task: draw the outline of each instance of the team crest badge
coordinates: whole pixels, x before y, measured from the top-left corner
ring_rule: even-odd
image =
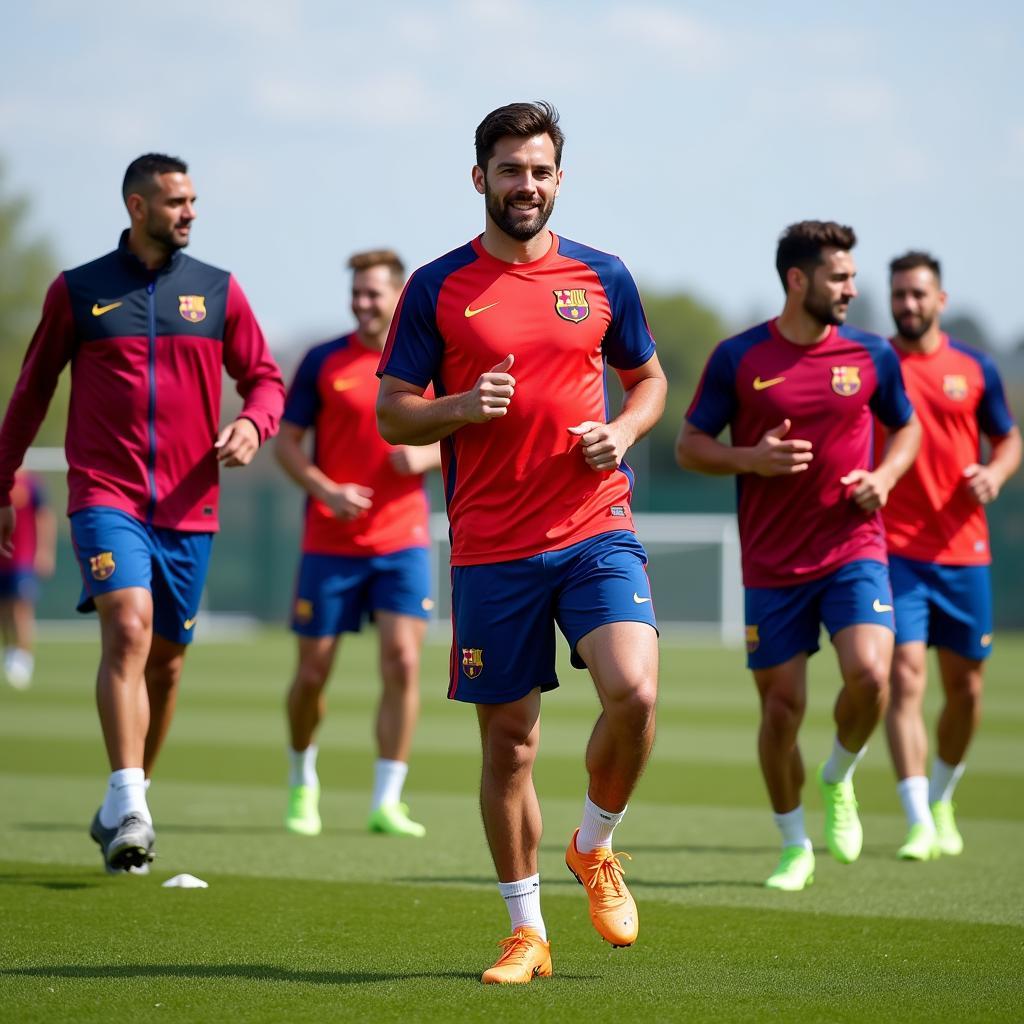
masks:
[[[759,645],[759,634],[757,625],[746,625],[746,647],[748,653],[754,653],[757,649]]]
[[[307,599],[301,598],[297,598],[294,607],[294,618],[297,623],[307,623],[313,618],[313,602]]]
[[[466,648],[462,648],[462,669],[465,675],[469,678],[475,678],[481,674],[483,668],[482,649]]]
[[[116,566],[112,552],[108,551],[90,557],[90,570],[95,580],[102,581],[107,579],[114,573]]]
[[[555,299],[555,311],[562,319],[575,323],[581,322],[587,318],[590,312],[585,289],[558,289],[553,292]]]
[[[861,387],[861,381],[859,373],[859,367],[853,366],[835,366],[830,369],[832,373],[831,384],[832,390],[837,394],[844,397],[848,397],[857,393]]]
[[[962,401],[967,397],[968,391],[967,379],[964,375],[948,374],[943,376],[943,391],[946,396],[952,400],[957,401]]]
[[[179,312],[183,319],[191,323],[198,323],[202,321],[206,318],[207,313],[205,305],[205,296],[191,295],[179,296]]]

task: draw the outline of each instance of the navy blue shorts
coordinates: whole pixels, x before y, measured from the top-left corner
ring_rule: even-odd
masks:
[[[948,566],[890,555],[890,567],[896,618],[896,644],[923,642],[930,646],[947,648],[967,659],[983,660],[990,654],[993,636],[993,616],[989,566]]]
[[[745,588],[745,611],[748,667],[752,669],[766,668],[781,664],[803,652],[814,654],[819,648],[820,626],[824,624],[831,637],[847,626],[858,624],[877,624],[895,631],[892,593],[887,565],[874,560],[858,560],[845,564],[829,575],[804,583],[783,587]]]
[[[413,547],[382,555],[360,557],[305,553],[301,559],[290,628],[297,634],[314,637],[339,635],[344,632],[359,632],[364,620],[378,610],[428,619],[434,603],[430,595],[430,566],[428,548]]]
[[[211,532],[191,532],[150,526],[120,510],[106,507],[94,507],[78,511],[70,517],[72,540],[83,580],[83,588],[77,608],[79,612],[95,611],[94,597],[129,587],[143,587],[152,593],[154,613],[153,627],[155,633],[174,643],[188,644],[192,638],[208,568],[213,536]]]
[[[34,571],[30,569],[13,569],[8,571],[0,572],[0,600],[21,600],[34,605],[38,599],[39,586],[38,579]]]
[[[646,567],[647,554],[635,535],[623,530],[598,535],[566,548],[512,561],[452,568],[453,646],[448,697],[462,701],[487,704],[516,701],[538,687],[544,692],[558,687],[555,665],[555,623],[567,639],[574,667],[585,668],[576,648],[580,639],[601,625],[622,621],[639,621],[657,628]]]

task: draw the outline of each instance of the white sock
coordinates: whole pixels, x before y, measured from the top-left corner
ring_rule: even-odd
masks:
[[[529,927],[539,932],[544,940],[548,939],[540,907],[540,888],[539,873],[521,880],[498,884],[499,890],[506,903],[510,918],[512,932],[523,926]]]
[[[318,787],[319,783],[316,767],[318,748],[315,744],[311,744],[302,751],[297,751],[290,748],[288,752],[289,764],[289,786],[296,786],[300,785]]]
[[[781,834],[783,847],[792,846],[801,846],[810,852],[813,848],[806,832],[804,818],[804,811],[802,805],[798,805],[793,811],[782,813],[773,813],[774,820]]]
[[[596,805],[586,796],[582,821],[576,840],[576,849],[583,854],[599,848],[610,848],[614,829],[622,819],[628,807],[619,812],[606,811]]]
[[[34,670],[34,655],[29,651],[12,646],[5,651],[4,662],[5,674],[9,682],[15,689],[27,688],[31,683]]]
[[[127,814],[137,814],[152,825],[152,819],[146,800],[146,792],[144,770],[140,767],[115,770],[110,775],[105,799],[100,811],[100,822],[106,828],[115,828]]]
[[[954,791],[966,768],[966,762],[954,766],[948,764],[936,756],[934,760],[929,785],[929,791],[928,795],[929,803],[948,802],[952,800]]]
[[[832,753],[822,770],[822,776],[825,782],[831,784],[850,781],[857,765],[867,751],[866,745],[857,752],[851,752],[841,745],[837,737],[834,741]]]
[[[401,802],[402,790],[408,771],[408,765],[404,762],[390,759],[378,758],[375,763],[374,774],[374,786],[371,804],[371,810],[375,810],[383,805],[395,805]]]
[[[928,779],[923,776],[910,776],[898,782],[897,791],[905,813],[908,825],[925,824],[934,830],[934,823],[929,806],[928,791]]]

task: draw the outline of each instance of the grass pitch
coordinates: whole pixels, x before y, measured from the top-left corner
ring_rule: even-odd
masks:
[[[849,867],[832,861],[819,841],[816,884],[800,895],[768,892],[761,885],[777,859],[777,841],[755,758],[756,699],[740,652],[664,644],[658,746],[615,844],[633,854],[626,875],[639,904],[642,932],[635,948],[613,951],[592,932],[584,895],[561,862],[565,844],[578,821],[586,783],[581,756],[597,707],[587,676],[562,665],[562,689],[545,697],[538,786],[546,818],[541,863],[543,906],[553,948],[555,977],[501,990],[478,984],[508,929],[475,806],[479,759],[474,710],[444,700],[447,648],[431,644],[426,653],[423,714],[406,791],[414,816],[429,826],[426,840],[396,840],[364,832],[372,774],[375,640],[371,634],[345,641],[329,694],[329,717],[319,742],[324,834],[312,840],[284,834],[285,775],[283,695],[294,662],[291,637],[275,630],[241,643],[198,642],[189,657],[179,712],[149,795],[158,830],[158,858],[149,878],[105,876],[87,831],[107,774],[92,697],[97,642],[42,642],[34,688],[0,692],[0,1021],[259,1021],[578,1020],[593,1013],[610,1020],[714,1021],[1018,1021],[1024,1018],[1024,804],[1021,800],[1024,695],[1018,683],[1024,637],[1001,636],[989,670],[986,717],[957,796],[966,853],[927,864],[905,864],[894,857],[905,831],[882,736],[878,734],[856,777],[866,838],[863,858]],[[831,748],[830,710],[838,682],[828,649],[812,660],[811,706],[803,732],[803,752],[810,770]],[[162,889],[160,882],[182,871],[209,881],[208,890]],[[821,840],[821,803],[811,786],[804,796],[812,836]]]

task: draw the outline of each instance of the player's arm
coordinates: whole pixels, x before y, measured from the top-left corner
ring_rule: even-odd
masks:
[[[888,445],[882,460],[873,470],[856,469],[843,476],[839,482],[851,488],[849,496],[863,511],[872,512],[885,506],[889,493],[913,462],[919,451],[922,433],[921,426],[915,413],[901,426],[890,429]]]
[[[431,398],[424,397],[424,387],[383,372],[376,408],[378,429],[383,439],[389,443],[422,446],[432,444],[448,436],[461,427],[471,423],[482,423],[505,416],[514,397],[515,379],[510,373],[515,357],[510,354],[500,363],[480,375],[472,388],[465,392]]]
[[[615,470],[620,466],[629,448],[650,431],[660,418],[664,410],[667,391],[667,382],[656,353],[638,368],[616,371],[624,389],[624,400],[620,413],[608,423],[586,421],[568,428],[570,433],[580,437],[580,448],[589,467],[600,472]]]
[[[283,419],[274,446],[275,457],[289,477],[312,497],[330,508],[337,519],[350,520],[357,518],[372,507],[373,489],[354,483],[337,483],[329,477],[310,459],[302,443],[307,428]]]
[[[784,476],[805,472],[813,459],[812,443],[808,440],[787,437],[792,423],[788,418],[764,434],[756,446],[735,446],[723,443],[714,436],[700,429],[687,419],[683,423],[676,442],[676,461],[680,467],[709,475],[735,475],[751,473],[763,476]]]
[[[418,475],[440,468],[441,464],[440,447],[439,442],[425,446],[399,445],[389,455],[389,461],[392,468],[395,472],[403,476]]]
[[[1001,436],[990,438],[991,446],[991,455],[987,464],[973,463],[965,468],[963,474],[970,493],[979,504],[988,504],[996,499],[1006,481],[1019,469],[1022,459],[1022,443],[1020,431],[1016,425],[1009,432]]]

